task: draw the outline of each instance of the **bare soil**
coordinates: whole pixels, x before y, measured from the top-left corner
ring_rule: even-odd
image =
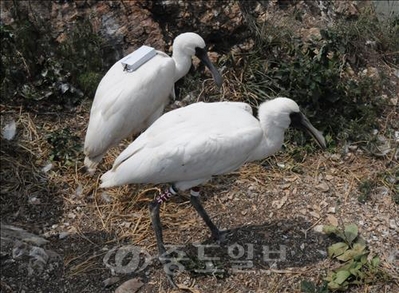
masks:
[[[373,283],[350,287],[346,292],[399,292],[399,194],[398,136],[393,139],[388,133],[399,132],[399,113],[397,104],[387,102],[387,109],[380,118],[380,135],[386,138],[382,156],[379,143],[342,143],[336,148],[308,151],[298,148],[295,142],[287,142],[281,152],[263,161],[249,164],[230,174],[216,177],[200,189],[203,205],[217,226],[227,230],[226,242],[220,245],[210,238],[210,232],[190,204],[188,194],[182,194],[171,199],[161,207],[161,217],[165,242],[174,254],[181,257],[175,279],[182,290],[194,292],[300,292],[301,280],[309,280],[321,285],[328,272],[338,267],[340,263],[327,257],[327,247],[340,240],[321,233],[322,225],[343,226],[352,222],[359,227],[359,234],[366,240],[371,256],[379,256],[381,260],[380,268],[387,278],[377,278]],[[93,177],[85,173],[81,148],[92,102],[87,101],[76,108],[59,110],[51,108],[30,109],[0,104],[1,128],[14,119],[17,126],[17,136],[11,140],[1,139],[1,248],[0,261],[1,273],[0,292],[80,292],[176,292],[169,285],[157,256],[156,242],[149,218],[148,204],[168,186],[134,185],[102,190],[98,188],[99,177],[112,166],[113,161],[129,142],[126,140],[110,151]],[[59,148],[70,154],[70,160],[50,161],[55,152],[48,140],[63,129],[69,129],[65,142],[60,138]],[[236,98],[233,85],[238,79],[224,80],[227,85],[217,99]],[[130,279],[130,289],[122,291],[121,285]],[[363,182],[372,182],[369,187],[361,189]],[[399,83],[395,77],[392,88]],[[386,63],[380,66],[386,71]],[[394,125],[388,130],[385,125]]]
[[[398,292],[398,223],[398,204],[394,202],[398,179],[398,171],[393,149],[386,157],[376,157],[367,151],[355,146],[315,152],[310,155],[301,152],[294,157],[288,155],[296,146],[290,142],[282,152],[261,162],[248,164],[232,174],[217,177],[201,189],[203,204],[215,223],[228,231],[225,244],[219,245],[211,239],[208,229],[190,205],[187,194],[179,195],[163,205],[161,212],[165,243],[182,256],[181,269],[175,277],[177,284],[194,292],[300,292],[300,280],[311,280],[320,284],[327,272],[337,266],[337,262],[328,258],[326,248],[337,240],[320,232],[320,225],[344,225],[352,222],[359,226],[360,235],[367,240],[369,251],[382,259],[382,268],[390,276],[389,280],[381,280],[373,284],[350,288],[349,292]],[[82,140],[91,103],[85,103],[73,113],[35,115],[6,107],[2,108],[2,122],[16,119],[18,127],[17,138],[10,141],[2,139],[1,161],[2,173],[1,213],[3,223],[15,226],[48,240],[43,246],[13,236],[10,241],[2,241],[1,270],[1,292],[112,292],[125,281],[138,277],[143,284],[137,292],[172,292],[157,258],[156,243],[149,219],[147,205],[165,186],[138,185],[104,190],[97,189],[99,176],[112,165],[113,160],[126,145],[126,141],[111,151],[93,178],[87,175],[82,167],[82,157],[68,165],[54,163],[50,171],[40,169],[47,165],[51,149],[46,141],[47,134],[66,126],[76,130]],[[34,257],[27,252],[20,257],[16,257],[16,248],[21,247],[21,241],[29,249],[40,246],[50,256],[43,267],[34,267]],[[358,185],[366,179],[376,181],[364,203],[358,200],[362,193]],[[124,255],[120,263],[115,259],[117,251],[124,247],[130,249],[131,254]],[[396,112],[385,116],[399,121]],[[380,180],[382,175],[387,176],[389,180]]]

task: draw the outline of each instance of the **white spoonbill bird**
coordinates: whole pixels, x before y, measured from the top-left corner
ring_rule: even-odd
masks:
[[[208,58],[205,43],[202,37],[195,33],[188,32],[181,34],[174,39],[172,57],[160,51],[151,59],[142,65],[137,70],[130,72],[124,70],[120,60],[114,64],[99,83],[92,106],[84,146],[85,159],[84,164],[89,172],[93,173],[108,149],[130,135],[138,133],[153,123],[162,113],[169,101],[169,97],[174,98],[174,83],[187,74],[192,64],[192,56],[197,56],[210,70],[214,78],[215,83],[220,87],[222,83],[221,75]]]
[[[257,120],[252,114],[251,108],[248,104],[236,102],[196,103],[166,113],[157,120],[117,157],[111,170],[102,175],[100,187],[110,187],[133,183],[172,183],[171,187],[150,204],[151,217],[157,240],[159,255],[162,256],[166,253],[162,238],[162,231],[159,214],[160,204],[180,190],[192,189],[190,201],[210,229],[213,237],[220,240],[221,233],[211,220],[200,203],[197,186],[210,180],[212,176],[223,174],[236,170],[245,163],[265,158],[277,152],[283,144],[285,130],[291,125],[308,131],[316,140],[319,145],[324,148],[326,144],[324,137],[309,121],[300,111],[299,106],[291,99],[279,97],[261,104],[259,108]],[[172,279],[168,276],[171,283],[175,285]]]

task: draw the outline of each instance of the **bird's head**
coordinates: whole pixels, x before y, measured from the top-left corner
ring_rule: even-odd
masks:
[[[173,43],[173,50],[174,54],[178,52],[178,54],[182,54],[188,56],[195,56],[200,59],[200,60],[211,72],[213,76],[215,82],[218,87],[221,87],[222,83],[222,76],[209,59],[205,42],[201,36],[195,33],[191,32],[187,32],[179,35],[175,39]]]
[[[173,51],[180,51],[189,56],[194,56],[196,52],[196,48],[205,49],[206,49],[206,45],[204,39],[199,35],[195,33],[191,32],[187,32],[179,35],[174,39],[173,46]]]
[[[304,130],[310,134],[316,141],[321,148],[326,148],[326,142],[321,132],[316,129],[310,122],[306,116],[301,112],[299,107],[297,103],[291,99],[282,97],[279,97],[272,100],[265,102],[261,106],[268,115],[268,119],[274,120],[274,124],[278,124],[282,128],[286,129],[290,126],[300,129]],[[259,112],[261,114],[261,107]]]

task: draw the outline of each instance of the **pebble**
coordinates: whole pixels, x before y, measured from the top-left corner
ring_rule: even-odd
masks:
[[[120,277],[118,277],[114,276],[116,277],[111,277],[106,279],[106,280],[103,281],[104,287],[108,287],[111,286],[120,281]]]
[[[334,176],[328,174],[328,175],[325,176],[326,180],[330,181],[334,179]]]
[[[70,233],[68,232],[62,232],[60,233],[59,234],[59,238],[60,240],[64,239],[68,236],[69,236]]]
[[[326,182],[323,182],[317,185],[316,186],[317,189],[323,191],[323,192],[327,192],[329,189],[329,187]]]
[[[125,282],[121,285],[115,290],[115,293],[134,293],[138,291],[144,284],[141,280],[137,278],[133,278]]]
[[[68,218],[73,219],[77,218],[75,217],[77,216],[73,213],[72,212],[68,213]]]
[[[341,159],[341,155],[339,154],[332,154],[330,158],[334,161],[339,161]]]
[[[40,199],[34,196],[35,197],[30,197],[28,200],[29,204],[36,205],[40,204],[41,203]]]
[[[317,225],[312,229],[316,232],[321,233],[323,232],[323,226],[325,225]]]
[[[328,213],[330,213],[335,214],[336,212],[336,208],[334,207],[329,207],[328,209]]]
[[[327,217],[327,219],[331,225],[337,227],[338,225],[338,219],[334,216],[330,214]]]
[[[397,229],[398,228],[395,220],[394,219],[390,219],[389,222],[389,227],[392,229]]]

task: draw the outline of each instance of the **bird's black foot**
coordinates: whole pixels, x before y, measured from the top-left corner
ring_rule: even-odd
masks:
[[[226,243],[227,242],[228,230],[218,230],[216,231],[212,231],[212,237],[215,242],[219,245],[222,245]]]
[[[183,256],[179,254],[181,253],[172,251],[173,252],[164,252],[159,258],[160,261],[163,266],[164,271],[170,284],[171,284],[173,288],[179,288],[175,282],[173,278],[179,271],[183,271],[184,269],[184,265],[180,262],[182,261],[184,256]]]
[[[211,231],[212,237],[218,244],[221,244],[227,241],[226,240],[227,231],[220,231],[212,221],[201,204],[200,202],[199,195],[199,191],[195,190],[197,191],[192,192],[190,199],[190,201],[193,206]]]
[[[180,268],[178,258],[172,257],[171,254],[166,251],[163,241],[159,210],[161,204],[164,200],[158,200],[163,197],[159,197],[151,203],[150,203],[149,207],[151,218],[152,223],[156,237],[159,255],[159,259],[161,263],[166,274],[166,276],[171,286],[175,289],[179,288],[173,278],[176,273]]]

